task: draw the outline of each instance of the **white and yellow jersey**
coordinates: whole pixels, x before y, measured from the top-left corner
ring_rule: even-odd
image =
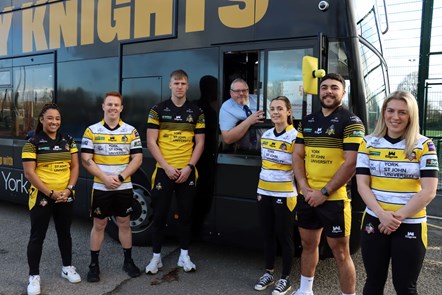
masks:
[[[396,211],[407,203],[415,194],[421,190],[420,178],[425,177],[438,177],[438,162],[435,145],[429,138],[421,135],[416,143],[412,153],[409,155],[405,155],[405,140],[395,140],[370,136],[365,137],[359,148],[357,162],[357,174],[371,175],[371,189],[381,207],[385,210],[392,211]],[[402,221],[405,223],[421,223],[426,221],[426,210],[425,208],[413,216]],[[366,210],[368,214],[377,217],[374,212],[367,208]]]
[[[284,132],[277,134],[275,128],[267,130],[261,137],[261,147],[262,167],[259,178],[257,193],[269,196],[282,197],[294,197],[298,195],[294,181],[294,174],[292,168],[292,156],[297,132],[293,125],[289,125]]]
[[[130,161],[131,154],[142,153],[141,141],[138,133],[136,129],[120,120],[119,125],[111,130],[103,120],[102,121],[88,127],[83,136],[81,148],[81,153],[90,153],[94,154],[93,159],[99,168],[107,175],[118,175],[125,169]],[[99,178],[94,177],[94,181],[93,188],[106,191],[108,190]],[[117,190],[131,189],[132,185],[130,177],[129,176]]]

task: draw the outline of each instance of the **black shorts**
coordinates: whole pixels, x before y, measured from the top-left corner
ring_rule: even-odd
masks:
[[[338,238],[348,236],[350,235],[351,227],[351,207],[350,200],[346,200],[326,201],[321,205],[317,207],[311,207],[305,200],[303,195],[299,194],[295,211],[296,211],[296,224],[301,228],[314,230],[323,228],[324,232],[327,237]]]
[[[97,218],[102,219],[111,216],[116,216],[125,217],[130,215],[133,211],[133,190],[131,189],[111,191],[105,191],[93,189],[92,194],[92,203],[90,215]]]

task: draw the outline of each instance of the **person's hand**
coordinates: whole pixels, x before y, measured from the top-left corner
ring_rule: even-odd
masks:
[[[66,189],[64,190],[59,192],[55,190],[52,196],[52,197],[55,201],[55,203],[60,203],[67,202],[68,198],[70,194],[70,191]],[[65,192],[68,191],[67,193]]]
[[[251,124],[252,125],[258,123],[263,123],[264,121],[265,116],[264,115],[264,111],[260,110],[258,110],[247,118],[246,120],[249,120]]]
[[[167,176],[172,180],[176,180],[180,177],[181,171],[170,165],[165,166],[167,167],[163,167],[164,170]]]
[[[187,166],[180,170],[180,174],[178,178],[177,178],[175,182],[178,183],[183,183],[187,180],[190,175],[192,171],[192,169],[188,166]]]
[[[324,203],[327,199],[327,197],[323,195],[320,191],[321,190],[317,190],[310,188],[308,188],[304,191],[303,189],[304,197],[305,201],[312,207],[316,207],[319,206]]]
[[[378,228],[380,232],[388,235],[397,230],[401,224],[401,221],[397,218],[395,217],[394,212],[390,211],[386,211],[382,211],[377,213],[377,215],[380,221]]]
[[[121,183],[118,178],[118,175],[106,175],[104,179],[102,179],[106,188],[109,189],[117,189],[121,184]]]

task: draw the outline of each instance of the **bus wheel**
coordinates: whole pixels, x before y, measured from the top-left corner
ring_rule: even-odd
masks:
[[[151,234],[150,232],[153,219],[153,212],[152,208],[150,191],[146,188],[138,184],[133,183],[133,187],[134,195],[133,194],[134,202],[133,207],[134,211],[131,215],[130,223],[132,231],[132,242],[134,246],[146,246],[151,244]],[[118,228],[116,220],[113,215],[110,219],[106,228],[106,232],[114,239],[118,241]]]

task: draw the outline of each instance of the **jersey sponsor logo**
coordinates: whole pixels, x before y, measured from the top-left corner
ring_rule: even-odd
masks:
[[[330,136],[334,134],[335,134],[335,129],[334,125],[331,125],[326,131],[325,133]]]
[[[358,123],[362,121],[358,118],[360,117],[354,116],[352,116],[348,119],[350,119],[350,121],[354,122],[358,122]]]
[[[332,233],[342,233],[342,231],[341,226],[333,226],[332,229]]]
[[[437,159],[427,159],[426,161],[426,165],[424,166],[429,167],[438,167],[438,163]]]
[[[429,152],[430,151],[435,151],[436,150],[435,146],[433,142],[428,142],[427,144]]]
[[[285,151],[287,150],[287,145],[285,143],[281,143],[280,148],[280,150]]]
[[[307,121],[310,123],[315,122],[315,120],[316,119],[312,118]]]
[[[411,154],[406,155],[406,158],[411,161],[416,159],[417,157],[415,152],[411,152]]]
[[[370,151],[369,154],[371,156],[380,156],[381,153],[378,151]]]
[[[134,146],[137,147],[141,147],[142,145],[141,141],[138,141],[134,143]]]
[[[407,232],[407,233],[404,237],[408,239],[415,239],[418,237],[416,237],[414,232]]]
[[[85,146],[89,144],[89,140],[83,140],[82,143],[82,145],[86,145]]]
[[[167,120],[171,120],[172,118],[172,116],[168,115],[164,115],[163,114],[162,119]]]
[[[98,136],[94,137],[94,140],[97,141],[101,140],[105,140],[105,137],[103,136]]]
[[[109,141],[114,142],[118,140],[114,137],[116,136],[110,136],[109,139]]]
[[[362,137],[364,136],[364,132],[360,130],[355,130],[355,132],[354,130],[350,136],[351,137]]]
[[[312,128],[305,128],[303,131],[306,133],[308,133],[312,132]]]
[[[317,128],[317,130],[313,133],[318,134],[322,134],[322,128]]]
[[[396,155],[395,151],[389,151],[387,155],[385,155],[385,158],[391,158],[389,159],[398,158]]]
[[[182,119],[180,115],[177,115],[174,120],[177,121],[182,121]]]
[[[190,115],[188,115],[186,119],[186,122],[192,123],[194,121],[192,116]]]
[[[61,148],[57,145],[56,144],[53,148],[54,151],[59,151],[63,149]]]
[[[123,142],[127,142],[128,140],[128,138],[125,134],[122,138],[122,139]]]
[[[339,122],[339,118],[337,117],[335,117],[330,120],[330,121],[334,123],[338,123]]]
[[[39,152],[41,150],[50,150],[50,147],[46,146],[44,147],[38,147]]]
[[[134,133],[136,137],[139,137],[139,134],[137,130],[135,130]]]
[[[44,139],[40,139],[39,142],[40,143],[46,143],[48,142]]]

